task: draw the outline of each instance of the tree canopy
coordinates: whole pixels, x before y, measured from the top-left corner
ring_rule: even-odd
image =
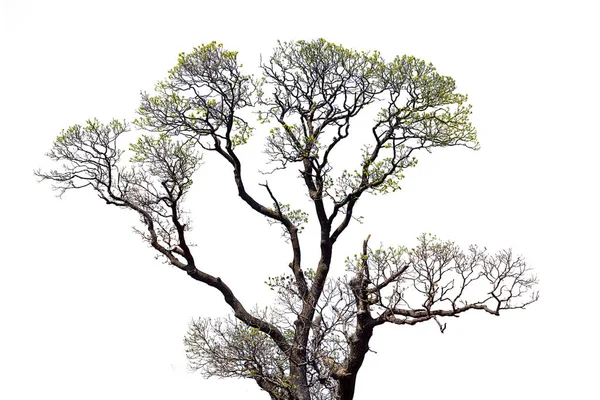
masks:
[[[106,123],[93,119],[62,131],[47,156],[62,164],[57,170],[35,171],[40,178],[51,181],[60,195],[69,190],[90,187],[108,204],[131,210],[141,218],[137,232],[169,263],[187,273],[191,278],[219,290],[234,316],[223,319],[194,319],[184,340],[191,367],[209,376],[250,378],[273,399],[300,400],[353,399],[357,374],[364,361],[374,329],[382,324],[410,325],[433,320],[443,333],[447,326],[442,320],[476,309],[498,316],[502,310],[522,308],[537,300],[536,278],[522,258],[505,249],[493,254],[474,245],[463,251],[453,242],[422,234],[416,247],[371,248],[367,237],[357,255],[347,257],[344,267],[332,263],[334,245],[356,217],[355,206],[363,194],[387,194],[399,189],[405,170],[416,165],[417,151],[449,146],[479,147],[475,128],[470,123],[471,108],[466,95],[457,93],[454,79],[439,74],[433,65],[411,56],[399,56],[388,62],[377,52],[356,51],[322,40],[279,42],[271,55],[260,62],[261,77],[244,74],[235,53],[214,42],[180,54],[176,65],[151,93],[143,93],[134,126],[144,132],[135,143],[121,147],[122,135],[131,128],[127,122],[114,120]],[[190,217],[183,205],[205,153],[215,153],[230,165],[239,197],[253,210],[282,227],[290,249],[289,270],[266,281],[278,298],[270,308],[249,308],[238,300],[230,284],[204,271],[194,258],[194,251],[211,251],[189,246]],[[255,135],[262,137],[272,173],[296,173],[312,204],[310,209],[295,208],[281,201],[276,188],[261,182],[260,195],[246,182],[238,149]],[[320,232],[319,261],[313,266],[303,261],[299,234],[306,224],[315,224]],[[334,161],[343,141],[352,135],[359,136],[363,147],[352,168],[337,168]],[[355,123],[358,114],[373,122],[367,130]],[[254,111],[257,121],[252,123],[250,110]],[[121,159],[127,151],[130,160]]]

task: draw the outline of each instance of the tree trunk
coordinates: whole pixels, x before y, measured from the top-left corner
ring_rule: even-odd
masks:
[[[295,398],[298,400],[311,400],[310,393],[308,386],[307,378],[306,373],[306,366],[296,366],[292,365],[290,369],[290,373],[292,381],[294,388]]]
[[[354,397],[355,387],[357,374],[352,374],[339,380],[337,390],[335,396],[335,400],[352,400]]]

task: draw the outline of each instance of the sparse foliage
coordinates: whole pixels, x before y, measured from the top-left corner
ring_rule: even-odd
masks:
[[[455,145],[478,149],[476,131],[469,121],[471,110],[466,95],[456,93],[454,79],[439,74],[432,65],[410,56],[397,57],[387,63],[379,53],[352,50],[321,40],[280,42],[270,57],[260,63],[262,78],[243,74],[235,53],[213,42],[179,55],[177,65],[156,85],[154,94],[143,93],[135,127],[148,132],[128,147],[132,155],[128,163],[120,159],[124,152],[116,145],[129,126],[116,120],[104,125],[95,119],[66,129],[56,140],[48,157],[63,164],[59,169],[35,173],[44,180],[51,180],[61,196],[66,191],[90,186],[106,203],[137,212],[143,226],[135,229],[169,263],[186,272],[192,278],[220,291],[234,316],[222,319],[200,318],[192,322],[184,342],[191,366],[209,376],[251,378],[275,400],[348,400],[354,397],[356,378],[366,356],[374,329],[383,324],[411,325],[434,320],[442,332],[447,328],[443,320],[476,309],[498,316],[502,310],[522,308],[537,300],[536,279],[522,259],[506,249],[495,254],[474,246],[462,251],[456,244],[423,234],[415,247],[370,248],[367,237],[359,254],[346,259],[346,274],[331,275],[333,247],[354,218],[355,205],[365,193],[383,194],[398,190],[405,170],[416,165],[416,152]],[[291,250],[290,272],[266,279],[267,286],[276,293],[277,301],[270,307],[248,311],[224,281],[203,271],[194,258],[186,234],[191,227],[183,203],[202,158],[198,151],[214,152],[231,165],[238,195],[250,208],[281,227]],[[313,206],[305,211],[281,201],[269,183],[261,184],[262,200],[248,192],[237,147],[247,144],[254,130],[243,110],[256,110],[260,131],[267,131],[265,151],[273,168],[271,173],[297,172]],[[317,225],[320,233],[320,260],[310,267],[302,260],[299,233],[309,222]],[[351,168],[335,169],[334,154],[351,134],[362,136],[362,154]],[[357,114],[375,117],[370,129],[352,132]]]

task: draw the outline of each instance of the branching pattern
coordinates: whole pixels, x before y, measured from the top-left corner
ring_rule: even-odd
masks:
[[[124,151],[117,146],[129,125],[116,120],[105,124],[95,120],[68,128],[59,135],[47,156],[62,165],[57,169],[35,172],[43,180],[50,180],[60,196],[69,190],[91,187],[107,204],[134,211],[140,218],[141,226],[135,229],[166,261],[198,281],[218,290],[232,310],[233,318],[193,320],[184,341],[191,368],[209,376],[251,378],[275,400],[351,400],[354,396],[357,375],[364,361],[374,329],[382,324],[411,325],[434,320],[442,332],[447,328],[444,319],[477,309],[496,316],[503,310],[522,308],[538,300],[537,279],[522,258],[505,249],[494,254],[473,245],[464,251],[452,242],[443,242],[430,235],[420,236],[417,247],[371,248],[367,237],[359,254],[346,260],[346,275],[331,276],[333,246],[355,218],[356,204],[365,193],[382,194],[398,190],[405,170],[416,165],[416,152],[454,145],[478,149],[476,131],[469,121],[471,110],[466,95],[456,93],[454,79],[439,74],[431,64],[407,55],[386,62],[378,52],[360,52],[322,40],[279,42],[272,55],[261,62],[261,79],[243,74],[235,53],[213,42],[179,55],[177,64],[151,94],[143,92],[135,126],[147,133],[128,147],[132,155],[128,163],[121,161]],[[291,250],[289,272],[265,281],[278,299],[270,308],[247,310],[224,281],[203,271],[196,262],[186,236],[192,224],[183,204],[202,159],[198,151],[214,152],[230,166],[240,200],[281,228]],[[262,200],[248,190],[237,148],[248,142],[254,129],[241,115],[246,108],[254,108],[262,126],[268,127],[264,148],[275,173],[294,166],[313,206],[308,212],[281,201],[276,190],[266,182],[257,184]],[[314,222],[320,231],[320,258],[314,266],[303,265],[299,234],[307,223]],[[361,156],[351,168],[334,168],[334,158],[349,135],[360,135],[364,144]],[[370,129],[354,129],[357,115],[365,116],[379,107]]]

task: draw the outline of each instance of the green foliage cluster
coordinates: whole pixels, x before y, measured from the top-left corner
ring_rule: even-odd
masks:
[[[128,130],[128,125],[125,121],[121,121],[114,119],[107,124],[103,124],[97,119],[87,119],[84,125],[75,124],[61,131],[61,133],[56,137],[55,142],[58,145],[66,146],[74,144],[79,145],[85,142],[90,143],[99,143],[104,142],[112,135],[117,136]]]
[[[291,221],[294,226],[301,232],[304,228],[304,224],[309,222],[308,221],[309,214],[305,212],[300,209],[293,209],[292,211],[290,204],[284,204],[274,203],[271,209],[276,212],[284,216]]]

